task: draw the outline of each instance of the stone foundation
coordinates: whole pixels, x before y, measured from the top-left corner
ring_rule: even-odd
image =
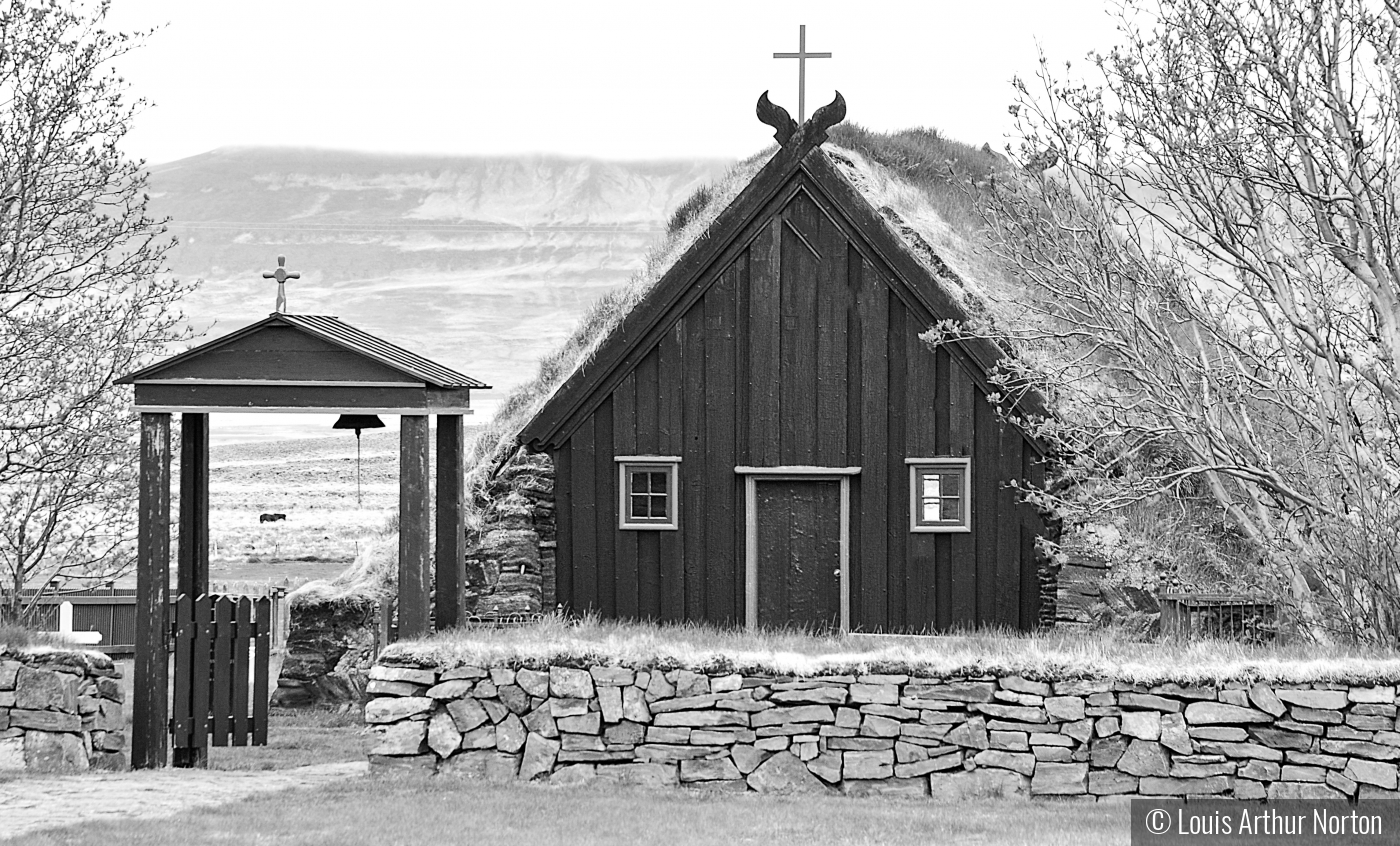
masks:
[[[963,798],[975,796],[1206,796],[1257,800],[1395,797],[1400,753],[1395,686],[1296,685],[1232,682],[1218,686],[1138,685],[1106,679],[1038,681],[1018,676],[927,678],[896,674],[839,675],[805,678],[614,667],[459,667],[445,670],[377,665],[372,671],[365,717],[374,735],[368,755],[374,768],[409,768],[495,781],[546,780],[557,785],[593,782],[668,785],[756,792],[827,791]]]
[[[0,771],[68,772],[95,769],[123,770],[129,761],[120,672],[107,657],[96,653],[45,651],[26,652],[0,651]]]

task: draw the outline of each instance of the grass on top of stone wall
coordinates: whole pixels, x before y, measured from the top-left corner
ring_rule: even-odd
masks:
[[[801,676],[854,673],[902,673],[939,677],[967,675],[1018,675],[1045,681],[1082,677],[1109,678],[1144,684],[1194,684],[1261,680],[1284,683],[1388,684],[1400,682],[1400,654],[1355,646],[1303,644],[1267,648],[1217,640],[1168,643],[1131,641],[1111,630],[1076,633],[1050,631],[1033,634],[978,632],[930,637],[853,634],[823,637],[794,632],[750,632],[691,624],[672,625],[548,617],[537,625],[508,629],[458,629],[392,645],[381,655],[381,663],[418,667],[497,666],[523,667],[612,665],[632,667]]]
[[[11,623],[0,623],[0,654],[5,652],[72,651],[101,655],[102,653],[88,650],[56,633],[37,631]]]
[[[101,651],[91,650],[53,634],[29,631],[13,625],[0,625],[0,659],[38,660],[44,663],[65,665],[87,669],[97,668],[108,669],[113,667],[112,659]]]

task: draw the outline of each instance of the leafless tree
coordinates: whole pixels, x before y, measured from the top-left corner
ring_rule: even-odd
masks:
[[[128,160],[118,146],[143,102],[126,100],[126,85],[112,65],[143,38],[102,29],[108,3],[0,0],[0,449],[0,582],[5,594],[0,616],[20,617],[25,610],[19,591],[79,576],[110,579],[129,565],[134,507],[132,416],[129,397],[111,383],[175,338],[182,318],[174,304],[190,287],[168,277],[164,258],[174,242],[148,213],[144,162]]]
[[[1034,87],[1017,81],[1022,161],[1055,161],[1052,167],[998,183],[984,206],[995,250],[1025,292],[995,300],[992,321],[936,328],[934,342],[959,333],[995,337],[1015,352],[999,380],[1007,393],[1034,388],[1052,397],[1054,419],[1031,421],[1065,459],[1062,485],[1040,499],[1077,521],[1134,503],[1190,494],[1206,497],[1251,544],[1262,563],[1261,579],[1295,604],[1312,632],[1394,643],[1400,640],[1400,224],[1400,63],[1400,6],[1353,0],[1131,0],[1121,11],[1123,44],[1109,54],[1092,56],[1091,83],[1062,81],[1044,58]]]

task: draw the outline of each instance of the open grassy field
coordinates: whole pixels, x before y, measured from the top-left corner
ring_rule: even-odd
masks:
[[[211,579],[214,583],[241,582],[299,585],[307,580],[333,577],[355,560],[363,539],[380,531],[396,515],[398,503],[398,432],[369,431],[362,434],[362,505],[356,501],[356,446],[354,433],[340,430],[324,437],[221,444],[212,448],[210,489]],[[285,513],[285,521],[262,523],[258,518],[265,513]],[[176,484],[171,503],[178,508],[178,449],[176,467],[172,468]],[[135,587],[134,573],[119,581],[119,586]]]
[[[280,846],[417,846],[421,844],[491,842],[494,846],[540,846],[544,844],[746,844],[810,846],[817,844],[925,845],[942,843],[1071,846],[1129,843],[1128,807],[1125,803],[988,801],[955,803],[834,796],[785,797],[702,793],[685,790],[554,788],[538,785],[491,786],[448,777],[402,776],[361,778],[314,790],[291,791],[183,814],[170,819],[101,822],[29,835],[28,846],[204,846],[208,844],[276,844]]]
[[[362,438],[363,508],[356,505],[355,437],[350,431],[323,438],[231,444],[212,449],[210,490],[211,572],[212,581],[290,581],[293,586],[309,579],[333,576],[354,560],[359,538],[382,527],[397,508],[397,433],[367,431]],[[285,513],[285,522],[260,523],[262,513]]]

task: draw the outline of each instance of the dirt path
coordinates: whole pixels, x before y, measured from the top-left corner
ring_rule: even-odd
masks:
[[[73,825],[94,820],[168,817],[190,808],[234,802],[261,793],[321,785],[366,774],[366,762],[344,762],[273,771],[164,770],[38,778],[22,778],[0,784],[0,842],[12,841],[36,830]]]

